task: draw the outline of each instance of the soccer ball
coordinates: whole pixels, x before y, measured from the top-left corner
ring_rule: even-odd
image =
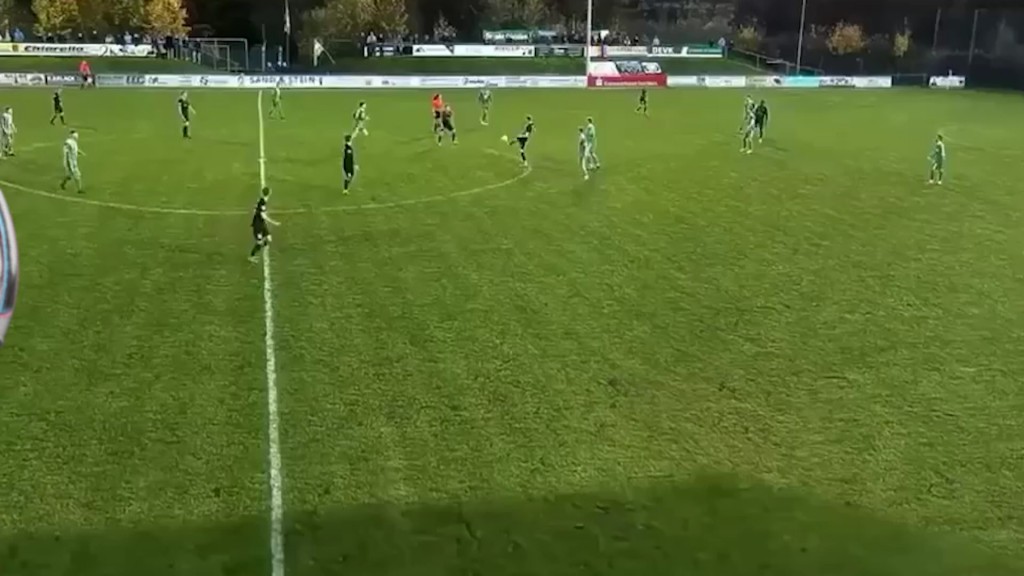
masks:
[[[507,143],[509,139],[507,135],[502,135],[501,137],[501,141]]]

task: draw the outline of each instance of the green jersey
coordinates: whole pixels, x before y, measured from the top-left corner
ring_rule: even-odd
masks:
[[[943,165],[946,158],[946,151],[945,146],[943,141],[937,141],[933,149],[931,156],[932,162],[937,165]]]
[[[490,107],[492,100],[492,94],[489,89],[484,89],[479,92],[478,99],[479,104],[484,107]]]
[[[357,124],[366,122],[367,116],[365,107],[358,107],[353,114],[353,119]]]

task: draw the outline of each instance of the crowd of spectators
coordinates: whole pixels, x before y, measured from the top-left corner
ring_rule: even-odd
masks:
[[[17,43],[34,42],[52,44],[100,44],[130,46],[152,46],[154,55],[163,58],[172,58],[199,61],[202,47],[198,41],[184,36],[176,37],[155,37],[148,34],[128,31],[116,34],[109,32],[105,34],[95,31],[90,32],[72,31],[60,34],[27,35],[18,27],[0,29],[0,41]]]

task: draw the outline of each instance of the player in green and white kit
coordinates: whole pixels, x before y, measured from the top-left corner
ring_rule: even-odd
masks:
[[[592,117],[588,117],[584,133],[586,146],[586,165],[589,170],[600,169],[600,161],[596,153],[596,127]]]
[[[584,127],[580,127],[578,130],[579,134],[578,139],[578,158],[585,180],[589,180],[588,155],[589,153],[587,144],[587,140]]]
[[[283,110],[282,95],[282,90],[281,90],[283,82],[279,78],[273,90],[271,110],[269,116],[273,119],[275,116],[283,121],[285,118]]]
[[[60,185],[61,189],[66,189],[66,185],[73,180],[79,193],[83,192],[82,180],[78,165],[78,156],[83,153],[79,150],[78,141],[78,131],[72,130],[64,143],[63,150],[63,159],[65,175]]]
[[[478,101],[481,108],[481,114],[480,123],[483,125],[489,125],[489,115],[492,102],[492,94],[490,90],[486,88],[482,88],[478,95]]]
[[[0,157],[14,157],[14,141],[17,130],[13,116],[13,109],[8,106],[0,116]]]
[[[940,134],[937,135],[933,150],[930,156],[932,164],[929,180],[930,184],[935,183],[941,185],[944,177],[944,169],[946,158],[946,151],[943,136]]]
[[[741,151],[750,154],[753,150],[753,142],[756,129],[756,107],[752,98],[748,95],[745,99],[744,106],[744,110],[743,123],[740,130],[742,137]]]
[[[356,110],[353,114],[354,127],[351,135],[353,139],[361,133],[368,136],[368,131],[365,126],[366,122],[370,119],[367,114],[367,105],[365,101],[360,101]]]

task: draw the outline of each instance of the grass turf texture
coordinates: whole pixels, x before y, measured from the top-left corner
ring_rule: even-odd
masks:
[[[427,92],[287,92],[288,121],[266,124],[272,214],[282,221],[272,252],[289,575],[651,574],[816,576],[1018,574],[1024,569],[1022,341],[1021,167],[1015,153],[1018,97],[931,91],[765,91],[773,112],[770,139],[750,157],[737,153],[742,91],[654,91],[651,120],[633,115],[634,91],[499,91],[490,129],[476,124],[475,92],[449,91],[463,143],[438,149],[428,134]],[[269,575],[262,272],[247,262],[249,213],[258,187],[255,93],[194,91],[196,140],[180,141],[172,91],[67,91],[68,118],[80,130],[88,201],[239,213],[207,216],[117,210],[34,195],[9,184],[57,193],[62,129],[50,127],[48,91],[5,92],[19,122],[21,155],[0,165],[19,233],[23,273],[20,305],[0,361],[0,567],[19,575]],[[483,187],[519,176],[515,155],[497,137],[518,130],[527,112],[537,117],[532,173],[506,188],[399,207],[332,212],[321,209],[424,199]],[[339,141],[360,98],[370,102],[370,136],[356,141],[361,172],[352,196],[340,196]],[[589,114],[597,118],[604,171],[583,183],[576,164],[576,126]],[[926,187],[926,154],[939,127],[947,132],[951,170],[946,187]]]

